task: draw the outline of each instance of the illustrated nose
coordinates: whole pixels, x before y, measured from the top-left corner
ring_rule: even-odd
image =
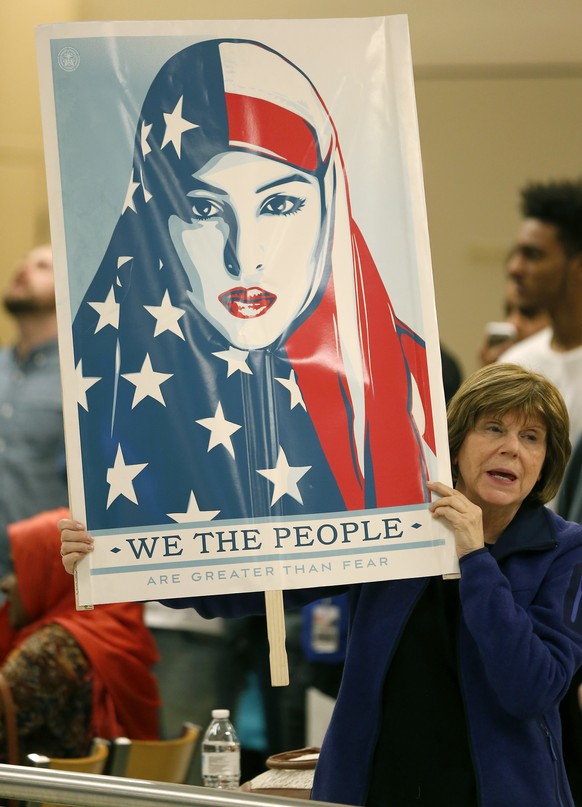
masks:
[[[236,244],[234,244],[231,235],[229,235],[225,248],[224,259],[225,268],[230,275],[236,278],[240,277],[240,268],[236,251]]]
[[[251,276],[262,271],[265,267],[258,254],[259,246],[255,230],[250,226],[240,227],[234,216],[229,216],[228,223],[228,237],[225,245],[224,262],[227,272],[234,278],[240,279],[245,276]]]

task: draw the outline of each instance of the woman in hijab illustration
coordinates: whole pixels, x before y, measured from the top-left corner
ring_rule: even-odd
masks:
[[[74,323],[74,344],[80,396],[80,422],[87,518],[89,529],[358,510],[426,502],[424,444],[434,451],[424,344],[397,318],[367,246],[351,215],[346,177],[334,125],[318,93],[305,74],[278,53],[257,42],[218,39],[195,44],[172,56],[157,74],[144,101],[136,133],[131,180],[120,217],[103,260],[85,296]]]

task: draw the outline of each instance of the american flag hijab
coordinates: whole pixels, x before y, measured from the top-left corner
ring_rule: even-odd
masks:
[[[131,179],[121,214],[101,264],[81,304],[74,323],[75,363],[83,392],[79,409],[87,521],[89,529],[334,512],[426,502],[423,440],[434,450],[424,344],[395,314],[372,257],[351,215],[345,170],[333,122],[311,81],[286,58],[258,42],[230,40],[201,41],[175,54],[161,67],[145,98],[136,131]],[[170,233],[169,220],[187,231],[211,220],[215,238],[221,233],[225,243],[213,274],[224,275],[233,314],[255,310],[236,268],[237,212],[218,188],[209,204],[193,198],[194,176],[232,152],[262,157],[318,188],[321,212],[310,280],[292,321],[284,322],[268,344],[246,347],[229,339],[228,322],[222,329],[195,299],[196,286]],[[290,205],[282,190],[269,212]],[[421,418],[412,414],[414,396],[425,403]],[[276,301],[261,320],[277,322]],[[294,289],[293,267],[289,268],[288,289]],[[189,255],[196,274],[197,256]],[[296,216],[305,214],[296,200]]]

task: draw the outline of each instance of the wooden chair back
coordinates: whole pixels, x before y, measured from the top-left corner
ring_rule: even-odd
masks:
[[[107,771],[110,775],[172,783],[185,784],[202,727],[185,721],[182,727],[181,737],[157,741],[135,740],[127,738],[118,738],[112,741]]]
[[[74,758],[56,758],[32,753],[27,755],[26,764],[32,767],[40,767],[71,772],[97,774],[104,774],[109,755],[110,745],[109,741],[95,737],[88,755],[84,757]],[[46,804],[39,805],[34,801],[35,807],[59,807],[58,805]]]

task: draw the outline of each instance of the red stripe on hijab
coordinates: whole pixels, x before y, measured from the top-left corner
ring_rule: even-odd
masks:
[[[287,109],[265,100],[237,94],[225,93],[229,132],[229,140],[239,144],[245,144],[252,148],[256,147],[272,152],[291,164],[295,165],[304,170],[312,172],[318,168],[318,151],[313,132],[304,119]]]
[[[297,329],[287,341],[286,348],[323,450],[339,487],[348,510],[363,509],[366,502],[375,501],[377,507],[382,507],[421,503],[427,500],[424,484],[425,468],[419,438],[408,410],[410,403],[410,381],[389,297],[361,233],[352,220],[351,225],[359,331],[364,379],[365,427],[370,479],[362,480],[353,452],[351,405],[343,360],[333,332],[336,309],[333,282],[331,277],[318,307]],[[365,496],[365,485],[373,485],[374,492]]]

